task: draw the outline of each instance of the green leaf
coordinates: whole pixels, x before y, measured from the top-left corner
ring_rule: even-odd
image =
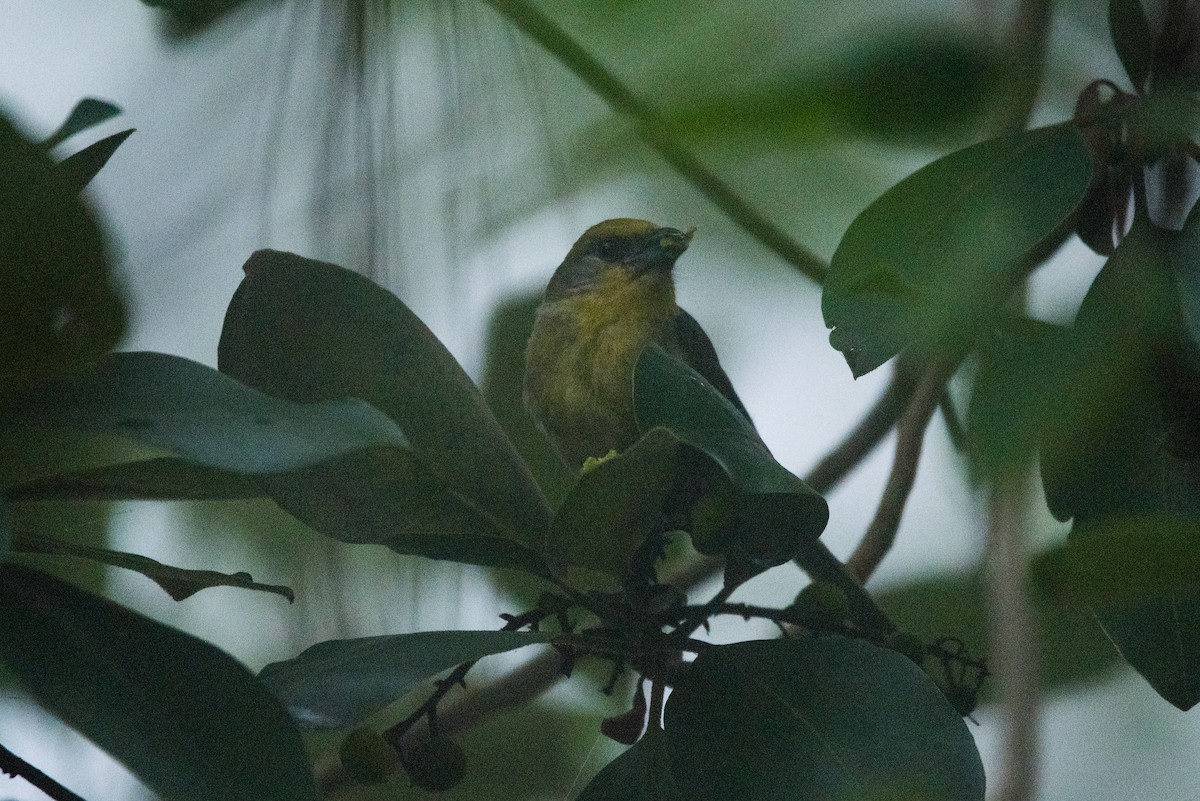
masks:
[[[1110,0],[1108,11],[1109,24],[1114,47],[1121,62],[1135,89],[1142,92],[1146,87],[1153,60],[1153,41],[1146,15],[1140,0]]]
[[[251,475],[194,464],[179,458],[163,457],[108,465],[35,478],[4,488],[2,495],[11,501],[68,500],[223,500],[264,497],[266,493],[255,478]]]
[[[1092,164],[1079,131],[1066,125],[1015,134],[983,142],[939,159],[900,182],[863,211],[849,227],[833,257],[823,293],[822,309],[832,345],[843,353],[855,377],[868,373],[905,348],[962,353],[971,346],[977,332],[997,314],[1017,283],[1069,229],[1073,214],[1091,182]]]
[[[265,483],[276,503],[316,530],[347,542],[380,542],[402,553],[520,569],[544,575],[545,566],[535,551],[543,548],[550,525],[550,511],[534,481],[468,376],[422,322],[396,297],[365,278],[341,267],[275,251],[258,251],[245,264],[246,277],[230,302],[219,347],[219,369],[273,395],[301,402],[351,396],[364,399],[391,417],[405,431],[410,443],[408,450],[388,449],[346,457]]]
[[[972,738],[963,721],[929,679],[913,663],[899,653],[841,637],[804,637],[788,640],[752,642],[715,647],[701,654],[675,687],[666,707],[666,731],[676,780],[686,798],[751,801],[786,798],[820,799],[902,798],[926,801],[982,801],[985,775]]]
[[[0,563],[5,561],[11,549],[12,539],[12,531],[10,515],[5,501],[0,498]]]
[[[1178,234],[1170,244],[1167,254],[1179,299],[1184,328],[1193,348],[1200,348],[1200,204],[1196,204],[1192,209]]]
[[[635,410],[640,430],[647,432],[659,426],[670,431],[673,436],[722,473],[735,490],[727,555],[749,562],[760,570],[792,559],[805,544],[819,537],[829,519],[826,501],[774,459],[749,421],[734,406],[697,373],[654,343],[644,348],[635,368],[634,385]],[[683,469],[676,482],[695,485],[694,470]]]
[[[1173,526],[1200,528],[1200,473],[1197,469],[1197,434],[1200,430],[1199,375],[1185,334],[1170,258],[1176,235],[1139,222],[1099,273],[1081,306],[1071,337],[1072,368],[1059,403],[1062,417],[1042,434],[1042,476],[1050,509],[1062,519],[1074,517],[1071,544],[1080,554],[1135,535],[1120,532],[1136,520],[1146,525],[1147,549],[1137,557],[1144,562],[1155,556],[1153,520],[1174,520]],[[1128,600],[1093,603],[1093,612],[1124,658],[1168,701],[1184,710],[1200,702],[1200,591],[1190,586],[1154,592],[1163,583],[1156,577],[1144,593],[1124,588]],[[1171,568],[1161,564],[1141,576]],[[1095,546],[1082,542],[1101,537]],[[1171,559],[1160,551],[1157,558]]]
[[[116,344],[125,327],[125,308],[111,281],[104,239],[93,215],[61,180],[46,152],[23,136],[0,115],[0,230],[0,342],[0,384],[5,390],[24,388],[43,378],[68,375],[98,360]]]
[[[251,801],[315,801],[318,796],[299,732],[281,705],[240,664],[214,646],[35,571],[10,565],[0,566],[0,658],[41,704],[118,759],[151,789],[164,798],[201,801],[216,798]]]
[[[974,380],[966,421],[967,454],[974,479],[980,481],[1027,469],[1034,459],[1042,431],[1059,419],[1063,376],[1070,364],[1066,352],[1067,329],[1027,318],[1004,321],[980,344],[979,367]]]
[[[102,123],[120,114],[121,110],[113,104],[93,98],[85,98],[77,103],[61,126],[49,137],[40,144],[46,150],[50,150],[76,134]]]
[[[100,170],[104,167],[120,145],[133,133],[135,129],[127,129],[98,141],[64,159],[56,165],[56,170],[64,186],[76,193],[81,192]]]
[[[1037,639],[1041,686],[1048,692],[1065,693],[1109,675],[1119,663],[1119,656],[1092,616],[1071,598],[1063,597],[1057,582],[1051,580],[1051,564],[1060,556],[1056,549],[1035,557],[1031,570],[1035,578],[1031,596],[1039,634]],[[989,647],[987,600],[983,577],[978,572],[937,574],[910,580],[876,593],[876,599],[900,630],[918,635],[927,645],[947,636],[961,641],[970,655],[986,657]],[[923,667],[941,687],[947,684],[942,666],[934,658],[926,657]],[[997,700],[998,687],[994,681],[985,681],[979,699],[983,704]]]
[[[0,433],[12,442],[33,429],[77,431],[116,437],[176,455],[192,463],[218,469],[253,474],[275,473],[321,462],[351,451],[378,446],[403,447],[408,443],[399,428],[380,411],[359,400],[349,399],[300,404],[268,396],[208,367],[180,357],[151,352],[113,353],[93,370],[73,380],[43,382],[32,389],[0,397]]]
[[[616,584],[625,577],[634,554],[652,532],[661,529],[665,505],[674,483],[678,442],[669,431],[655,428],[624,452],[583,471],[557,512],[550,534],[547,552],[554,564],[583,569],[616,579]]]
[[[141,555],[84,546],[49,537],[18,535],[13,542],[13,550],[24,553],[71,556],[138,572],[155,582],[176,601],[181,601],[206,588],[223,586],[274,593],[285,597],[290,603],[294,601],[294,592],[286,586],[261,584],[253,581],[252,576],[244,572],[226,574],[208,570],[192,570],[167,565]]]
[[[683,107],[663,109],[664,122],[682,137],[704,141],[747,135],[769,137],[772,143],[789,142],[799,144],[861,137],[908,144],[925,143],[962,132],[972,123],[979,120],[998,78],[998,61],[993,48],[984,41],[941,30],[913,28],[858,40],[854,49],[801,72],[793,72],[771,82],[732,93],[694,96]]]
[[[281,700],[301,725],[326,728],[349,725],[386,706],[435,675],[464,662],[534,644],[550,643],[553,635],[530,632],[487,631],[438,631],[326,641],[312,646],[292,659],[267,665],[258,676],[264,685]]]
[[[686,797],[680,790],[674,778],[666,737],[662,729],[652,722],[641,739],[600,771],[577,797],[576,801],[683,801]]]

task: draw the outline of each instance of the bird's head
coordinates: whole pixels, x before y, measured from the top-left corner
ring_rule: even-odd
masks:
[[[554,274],[547,288],[545,299],[551,302],[589,293],[622,294],[641,288],[648,293],[670,292],[673,304],[673,286],[671,271],[677,259],[688,248],[694,229],[685,232],[671,228],[658,227],[648,221],[626,218],[605,220],[591,227],[578,239]]]

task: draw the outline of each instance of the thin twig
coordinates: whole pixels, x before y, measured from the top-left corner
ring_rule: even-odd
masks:
[[[62,785],[39,769],[22,759],[0,744],[0,774],[6,774],[23,778],[32,785],[56,801],[84,801],[83,798]]]
[[[944,365],[935,364],[926,371],[899,422],[895,456],[892,469],[875,515],[859,544],[847,562],[848,568],[865,585],[893,544],[902,515],[914,482],[922,450],[924,435],[929,422],[941,399],[949,371]]]
[[[537,42],[600,96],[616,111],[633,119],[641,138],[736,224],[806,276],[818,283],[823,281],[827,268],[823,260],[803,247],[781,229],[753,208],[735,191],[678,142],[658,113],[638,97],[592,54],[551,19],[524,0],[488,0],[489,4]]]
[[[1026,590],[1026,559],[1022,520],[1028,492],[1025,473],[1018,471],[1006,480],[997,480],[989,498],[986,559],[986,574],[990,612],[990,668],[999,688],[1003,724],[1001,772],[994,796],[995,801],[1029,801],[1036,796],[1038,753],[1037,729],[1040,711],[1036,646],[1037,632],[1032,609]]]

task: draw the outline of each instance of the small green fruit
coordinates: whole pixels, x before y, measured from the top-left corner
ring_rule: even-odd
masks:
[[[847,596],[841,588],[826,582],[813,582],[799,593],[792,606],[798,616],[808,627],[816,629],[826,629],[842,625],[853,616]]]
[[[373,784],[382,783],[396,768],[397,754],[378,732],[366,727],[354,730],[343,741],[339,750],[340,761],[347,774],[357,782],[364,784]]]
[[[460,783],[465,774],[466,764],[466,754],[456,742],[445,737],[435,737],[429,740],[412,746],[404,751],[401,757],[401,763],[414,785],[422,789],[435,792],[448,790]]]

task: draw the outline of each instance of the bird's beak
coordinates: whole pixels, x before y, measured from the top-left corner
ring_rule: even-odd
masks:
[[[687,249],[695,230],[694,227],[685,232],[670,228],[660,228],[651,232],[647,237],[645,247],[629,261],[635,266],[636,273],[640,274],[658,268],[670,268],[681,254]]]

